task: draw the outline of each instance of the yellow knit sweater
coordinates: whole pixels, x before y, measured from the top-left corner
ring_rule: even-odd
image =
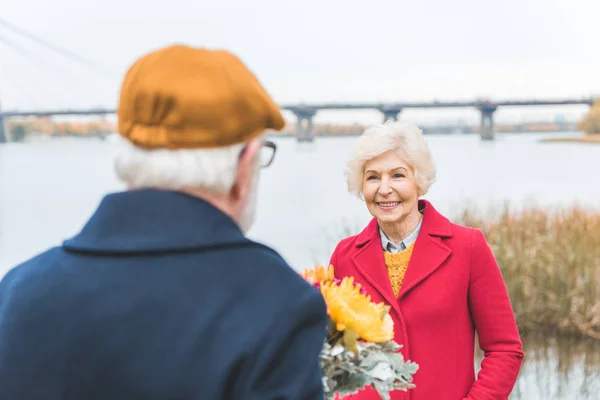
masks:
[[[413,242],[409,247],[402,251],[397,253],[391,253],[387,251],[384,251],[384,258],[392,288],[394,292],[395,297],[397,297],[401,289],[403,281],[409,262],[411,258],[414,246]]]

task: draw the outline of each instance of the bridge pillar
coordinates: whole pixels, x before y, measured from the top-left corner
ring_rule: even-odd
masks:
[[[384,124],[387,120],[397,121],[402,110],[402,108],[400,107],[382,107],[378,109],[382,112],[384,117],[383,120]]]
[[[296,115],[297,119],[297,124],[296,137],[298,142],[310,142],[314,141],[315,136],[313,126],[313,118],[316,113],[316,109],[306,108],[298,108],[291,111]],[[306,122],[306,127],[304,123],[304,122]]]
[[[2,113],[1,105],[0,107],[0,143],[7,143],[8,141],[8,132],[4,116]]]
[[[477,106],[481,113],[480,136],[482,140],[494,140],[494,130],[493,113],[497,110],[497,106],[491,103],[487,102],[481,104]]]

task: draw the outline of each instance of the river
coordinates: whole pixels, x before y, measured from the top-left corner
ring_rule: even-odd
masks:
[[[510,201],[517,206],[536,203],[551,206],[561,206],[576,203],[594,206],[600,205],[600,146],[571,143],[540,143],[540,139],[557,134],[501,134],[492,142],[480,141],[478,135],[427,135],[438,169],[438,178],[427,197],[443,213],[451,217],[468,204],[484,206]],[[112,158],[115,152],[114,140],[64,138],[0,145],[0,277],[14,265],[76,233],[106,193],[123,189],[113,173]],[[348,227],[354,232],[371,217],[363,203],[346,192],[343,171],[345,160],[354,138],[319,138],[312,144],[297,144],[293,138],[275,138],[278,148],[275,163],[261,174],[257,220],[249,235],[275,248],[297,271],[311,266],[316,262],[326,263],[337,239]],[[526,360],[511,399],[600,399],[600,348],[598,344],[539,337],[524,337]]]

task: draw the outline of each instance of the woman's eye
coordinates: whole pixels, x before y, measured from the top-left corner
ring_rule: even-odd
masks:
[[[403,174],[399,173],[395,174],[394,173],[394,178],[403,178],[404,176]]]
[[[378,178],[375,176],[369,176],[368,175],[367,180],[374,180]]]

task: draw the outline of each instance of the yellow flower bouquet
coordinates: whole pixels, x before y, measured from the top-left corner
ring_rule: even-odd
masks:
[[[389,400],[391,390],[407,390],[415,387],[412,381],[412,376],[418,369],[418,365],[410,361],[406,362],[398,350],[402,347],[393,341],[394,333],[393,321],[389,313],[389,307],[381,303],[375,304],[353,277],[347,277],[341,280],[334,277],[334,266],[325,267],[317,265],[313,268],[306,270],[301,274],[304,279],[320,291],[324,298],[330,319],[327,338],[320,356],[321,365],[324,373],[324,388],[328,400],[355,393],[368,386],[373,387],[383,400]]]

